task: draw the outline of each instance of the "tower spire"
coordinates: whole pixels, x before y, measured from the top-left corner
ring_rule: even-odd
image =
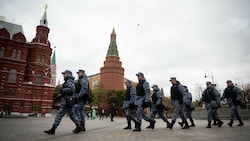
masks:
[[[116,43],[116,35],[114,27],[111,34],[111,39],[109,47],[107,54],[107,58],[109,56],[114,56],[119,57],[119,56]]]
[[[46,26],[47,28],[48,25],[47,16],[46,12],[48,7],[47,3],[45,6],[45,11],[41,20],[40,21],[40,26]]]
[[[57,47],[54,47],[54,51],[53,54],[51,61],[51,65],[56,65],[56,59],[55,48]]]

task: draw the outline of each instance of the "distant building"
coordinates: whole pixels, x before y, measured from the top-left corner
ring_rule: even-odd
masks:
[[[105,90],[124,90],[126,87],[124,83],[125,82],[129,79],[124,78],[124,68],[122,67],[122,63],[119,59],[119,55],[116,43],[116,34],[114,28],[113,29],[111,34],[111,38],[109,47],[107,52],[106,59],[104,62],[104,66],[100,68],[100,73],[95,74],[88,76],[90,87],[91,89],[95,89],[96,88],[101,87]]]
[[[36,29],[36,35],[34,39],[30,42],[27,41],[23,31],[22,26],[12,23],[0,19],[0,77],[1,81],[0,90],[0,110],[10,114],[25,115],[33,114],[37,114],[43,116],[50,116],[51,114],[52,96],[55,84],[56,74],[55,51],[51,62],[51,58],[52,51],[48,37],[49,31],[47,17],[46,10],[39,24]]]

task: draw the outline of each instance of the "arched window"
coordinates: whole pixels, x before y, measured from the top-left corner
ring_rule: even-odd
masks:
[[[42,74],[37,74],[36,77],[36,84],[42,84]]]
[[[38,55],[37,62],[39,65],[40,63],[40,55]]]
[[[17,56],[17,60],[20,60],[21,58],[21,50],[18,50]]]
[[[43,54],[41,61],[41,64],[44,65],[44,61],[45,57]]]
[[[12,50],[12,54],[11,58],[14,59],[15,59],[16,55],[16,49],[14,49]]]
[[[17,70],[13,69],[11,69],[9,73],[8,82],[15,83],[16,83],[17,74]]]

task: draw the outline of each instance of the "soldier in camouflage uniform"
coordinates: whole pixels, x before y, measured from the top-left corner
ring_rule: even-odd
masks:
[[[186,90],[183,96],[183,110],[184,116],[186,119],[187,121],[187,117],[189,119],[191,123],[190,127],[195,127],[194,121],[192,117],[192,110],[195,110],[191,108],[195,108],[196,107],[192,107],[192,95],[188,90],[187,86],[183,86],[187,89]],[[181,128],[184,124],[183,120],[182,122],[178,122],[181,126]]]
[[[244,124],[239,114],[238,109],[238,105],[240,104],[241,96],[241,91],[238,87],[234,86],[234,85],[231,80],[227,80],[229,81],[226,81],[227,85],[227,87],[224,91],[223,95],[221,99],[223,100],[225,97],[227,100],[228,105],[231,110],[230,118],[230,122],[227,124],[231,127],[232,127],[235,116],[236,118],[239,122],[238,126],[243,126]]]
[[[125,83],[127,87],[126,93],[123,105],[123,107],[126,117],[128,126],[123,129],[132,129],[131,124],[131,120],[135,122],[135,119],[132,114],[132,109],[134,104],[135,94],[136,96],[136,91],[134,87],[132,86],[131,81],[127,80]]]
[[[158,85],[154,85],[152,86],[153,92],[153,93],[151,97],[152,98],[151,113],[150,118],[153,122],[155,119],[155,115],[158,114],[161,119],[169,125],[170,123],[167,118],[164,114],[164,110],[165,106],[162,103],[163,97],[162,99],[163,95],[159,88],[158,89]],[[148,127],[145,128],[152,128],[151,125],[152,127],[151,123]]]
[[[51,129],[44,131],[45,133],[50,134],[55,134],[55,130],[58,126],[60,123],[62,119],[66,112],[70,117],[71,119],[75,124],[77,128],[72,132],[77,133],[81,131],[82,127],[79,122],[77,116],[74,114],[73,109],[72,101],[69,101],[68,97],[69,97],[73,96],[75,91],[74,78],[72,75],[72,72],[68,70],[64,70],[66,71],[62,72],[65,81],[62,88],[61,87],[60,93],[56,99],[53,101],[56,101],[61,98],[61,106],[55,118],[55,120]],[[73,103],[74,105],[74,102]]]
[[[202,96],[199,102],[200,105],[203,102],[205,102],[205,106],[207,110],[208,122],[208,124],[206,128],[211,128],[211,123],[214,115],[215,120],[218,122],[218,127],[221,127],[223,124],[224,123],[220,120],[218,115],[216,114],[215,113],[217,108],[221,107],[220,95],[219,93],[212,84],[212,83],[208,81],[209,82],[206,82],[207,87],[208,88],[203,91]]]
[[[140,72],[135,75],[139,78],[138,79],[139,83],[137,84],[136,88],[135,105],[137,106],[136,117],[137,117],[136,121],[136,125],[134,130],[133,130],[134,132],[141,131],[141,124],[142,118],[147,121],[150,122],[152,130],[153,129],[154,129],[155,120],[151,120],[150,118],[146,116],[144,112],[144,108],[147,108],[151,106],[150,95],[150,88],[149,84],[146,80],[143,73]]]
[[[186,90],[186,88],[182,85],[181,85],[179,81],[176,80],[176,77],[171,77],[171,79],[169,80],[172,84],[171,91],[170,89],[171,97],[171,102],[174,106],[174,110],[171,124],[167,127],[171,129],[172,129],[174,124],[175,124],[177,118],[180,114],[180,116],[185,125],[184,126],[182,129],[188,129],[189,127],[188,122],[187,122],[183,112],[183,95],[185,94]]]
[[[78,79],[79,79],[75,85],[76,89],[75,87],[76,99],[76,104],[74,106],[74,111],[78,118],[83,128],[83,130],[81,131],[83,131],[87,130],[85,128],[85,119],[84,104],[88,101],[86,101],[87,99],[85,98],[88,93],[88,80],[87,75],[86,75],[84,70],[80,69],[77,73],[78,75]],[[77,129],[78,128],[74,129],[77,130]]]

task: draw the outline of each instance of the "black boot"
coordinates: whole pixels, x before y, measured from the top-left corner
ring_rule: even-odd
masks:
[[[239,120],[239,124],[236,126],[243,126],[244,124],[241,118],[237,119]]]
[[[137,121],[135,124],[135,129],[132,131],[135,132],[141,131],[141,127],[139,126],[141,126]]]
[[[172,121],[168,127],[168,128],[172,129],[175,123],[176,122],[172,120]]]
[[[233,123],[233,122],[232,118],[228,124],[229,127],[232,127]]]
[[[212,125],[215,126],[219,124],[217,123],[215,119]]]
[[[221,127],[222,126],[224,122],[223,122],[220,120],[218,120],[218,127]]]
[[[76,127],[73,131],[73,133],[79,133],[79,132],[84,130],[82,126],[83,125],[76,125]]]
[[[55,131],[56,127],[54,124],[51,129],[43,131],[45,132],[45,133],[53,135],[54,133],[55,135]]]
[[[191,117],[190,121],[191,123],[190,127],[195,127],[195,125],[193,119]]]
[[[146,128],[148,129],[151,128],[151,122]]]
[[[185,124],[183,128],[181,129],[189,129],[189,126],[187,121],[184,121],[184,125]]]
[[[127,120],[128,126],[123,129],[127,130],[125,129],[131,129],[131,121],[129,120]]]
[[[211,121],[208,121],[208,124],[206,128],[211,128]]]
[[[150,128],[153,129],[154,129],[155,125],[155,122],[157,121],[153,120],[151,121],[150,122]]]
[[[178,122],[181,127],[183,127],[184,122]]]
[[[84,131],[82,132],[86,131],[85,124],[83,123],[81,124],[82,128],[80,131]]]

